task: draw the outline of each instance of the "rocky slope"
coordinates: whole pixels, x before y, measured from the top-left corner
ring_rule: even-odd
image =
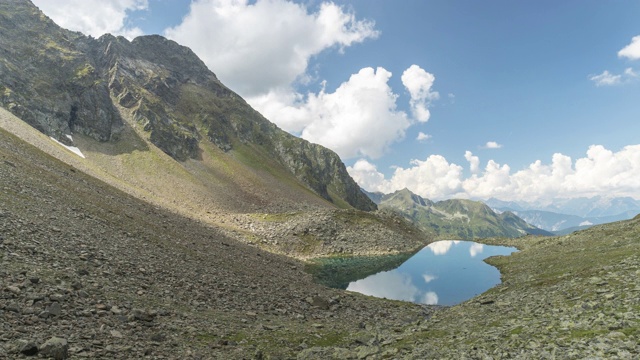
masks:
[[[37,129],[69,145],[75,145],[73,135],[82,135],[100,142],[115,143],[116,152],[122,152],[140,142],[148,142],[176,160],[202,159],[210,143],[221,149],[212,156],[226,157],[251,168],[259,168],[265,159],[273,177],[300,183],[322,198],[340,207],[374,210],[375,206],[359,189],[336,154],[327,149],[292,136],[279,129],[251,108],[244,100],[220,83],[216,77],[190,49],[159,36],[142,36],[130,42],[124,38],[107,35],[95,39],[62,29],[56,25],[27,0],[8,0],[0,3],[0,104]]]
[[[381,327],[392,328],[423,316],[425,309],[411,305],[349,294],[314,284],[300,262],[269,253],[227,237],[221,230],[148,204],[113,188],[43,153],[0,129],[0,359],[15,359],[38,353],[46,357],[58,350],[71,358],[129,359],[134,358],[169,359],[251,358],[293,356],[305,348],[319,345],[342,344],[355,350],[372,339],[370,332]],[[44,344],[52,338],[60,339],[57,346]]]
[[[316,285],[302,270],[302,263],[235,241],[216,228],[172,213],[129,196],[41,152],[0,129],[0,359],[22,359],[34,354],[57,358],[152,359],[270,359],[285,358],[312,359],[376,359],[547,358],[580,359],[587,358],[634,359],[640,355],[640,256],[640,219],[596,226],[584,232],[553,238],[494,239],[490,243],[517,246],[521,251],[510,256],[489,259],[503,273],[503,284],[458,306],[433,308],[373,298]]]
[[[402,189],[392,194],[384,195],[380,200],[379,205],[381,209],[392,211],[399,214],[426,232],[431,232],[439,239],[472,239],[494,237],[519,237],[527,234],[544,235],[553,235],[548,232],[534,227],[510,212],[497,213],[483,203],[469,200],[453,199],[437,202],[433,202],[417,195],[406,189]]]

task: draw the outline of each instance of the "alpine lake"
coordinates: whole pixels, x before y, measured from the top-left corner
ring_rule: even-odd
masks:
[[[470,241],[443,240],[434,242],[413,254],[394,255],[371,257],[340,257],[317,260],[307,266],[307,270],[312,274],[317,282],[331,287],[343,289],[377,297],[431,305],[441,305],[448,306],[458,304],[476,296],[499,284],[501,279],[499,270],[483,261],[488,257],[500,255],[509,255],[518,249],[511,247],[486,245]]]

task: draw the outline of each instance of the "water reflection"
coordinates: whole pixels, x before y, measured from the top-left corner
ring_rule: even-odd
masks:
[[[424,275],[423,273],[423,278],[426,284],[427,283],[428,283],[438,278],[437,277],[437,276],[425,273]]]
[[[496,255],[508,255],[515,251],[515,248],[485,245],[466,241],[438,241],[427,246],[397,268],[377,273],[349,283],[347,290],[378,297],[434,305],[453,305],[464,301],[475,296],[500,283],[500,274],[498,270],[482,261],[488,257]]]
[[[479,254],[483,252],[484,246],[483,244],[475,243],[471,245],[469,251],[471,257],[474,257]]]
[[[411,278],[408,274],[395,271],[387,271],[350,283],[346,290],[362,293],[363,294],[377,297],[416,302],[420,299],[421,294],[418,288],[413,283]]]
[[[460,243],[460,241],[454,240],[443,240],[441,241],[433,242],[426,247],[432,251],[434,255],[444,255],[451,249],[452,245]]]

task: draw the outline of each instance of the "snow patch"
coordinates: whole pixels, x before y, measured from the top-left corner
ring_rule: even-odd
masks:
[[[582,222],[578,225],[581,226],[589,226],[593,225],[593,223],[587,220]]]
[[[82,158],[85,158],[84,154],[81,152],[79,148],[71,146],[68,146],[64,144],[52,137],[49,138],[53,140],[53,141],[64,147],[70,151],[74,153]],[[72,139],[71,135],[66,135],[71,141]]]

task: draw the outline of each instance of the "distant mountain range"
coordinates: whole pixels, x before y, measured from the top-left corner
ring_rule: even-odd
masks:
[[[560,235],[587,228],[594,225],[630,219],[640,213],[640,201],[629,197],[608,199],[601,197],[591,198],[559,199],[550,204],[519,202],[507,202],[492,198],[486,201],[487,205],[500,212],[505,211],[510,211],[534,226],[550,231]]]
[[[482,202],[460,199],[453,199],[436,202],[420,197],[407,189],[403,189],[387,195],[365,192],[372,200],[378,204],[381,210],[393,211],[398,213],[425,231],[433,233],[437,238],[468,239],[494,237],[517,237],[529,234],[540,235],[552,235],[551,233],[531,225],[510,211],[498,213]]]
[[[537,210],[562,214],[572,215],[584,218],[590,218],[614,216],[628,212],[633,212],[640,213],[640,200],[636,200],[630,197],[608,198],[600,196],[590,198],[556,199],[551,203],[533,202],[504,201],[493,198],[483,201],[489,206],[495,209],[501,209],[513,211]]]

